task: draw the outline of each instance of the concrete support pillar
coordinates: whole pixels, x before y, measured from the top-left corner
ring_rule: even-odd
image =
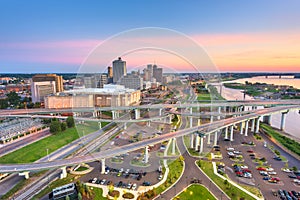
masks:
[[[226,127],[225,130],[225,139],[228,139],[228,127]]]
[[[218,131],[215,131],[214,136],[214,146],[218,145],[217,144],[218,135]]]
[[[207,138],[207,144],[211,144],[210,138],[211,134],[212,133],[208,133]]]
[[[135,119],[139,119],[140,117],[140,110],[139,109],[135,109]]]
[[[127,128],[127,123],[125,121],[124,126],[124,130],[128,129]]]
[[[197,121],[197,126],[200,126],[201,125],[201,121],[200,117]]]
[[[193,112],[193,110],[191,106],[189,109],[190,114],[194,113]]]
[[[169,115],[169,119],[168,123],[171,124],[172,122],[172,114]]]
[[[112,113],[112,119],[114,120],[116,116],[115,115],[115,111],[111,111]]]
[[[173,138],[172,141],[172,155],[175,155],[177,153],[175,152],[176,146],[176,138]]]
[[[189,120],[190,128],[194,127],[193,126],[193,117],[191,116],[190,115]]]
[[[96,112],[93,112],[93,118],[97,117],[96,116]]]
[[[62,179],[67,177],[67,174],[66,167],[61,167],[62,173],[60,175],[60,179]]]
[[[150,121],[147,121],[147,126],[150,127],[151,123]]]
[[[251,128],[251,132],[254,132],[255,130],[255,119],[256,118],[252,119]]]
[[[259,133],[260,123],[260,118],[255,119],[258,120],[256,122],[256,126],[255,133]]]
[[[102,125],[101,122],[98,122],[99,130],[102,129]]]
[[[196,133],[196,138],[195,147],[195,151],[198,151],[199,149],[200,136],[197,134]]]
[[[200,148],[199,152],[202,153],[203,151],[203,147],[204,143],[203,138],[202,136],[200,139]]]
[[[24,176],[25,179],[29,179],[29,171],[25,171],[27,172],[21,172],[20,171],[19,176]]]
[[[145,155],[144,160],[145,158],[145,163],[148,163],[149,159],[149,148],[147,145],[145,148]]]
[[[162,116],[162,108],[160,108],[159,111],[159,116]]]
[[[240,122],[240,134],[243,134],[243,123],[245,122]]]
[[[248,135],[249,121],[248,119],[245,123],[245,136],[249,136]]]
[[[280,130],[284,130],[285,126],[286,116],[287,112],[283,112],[282,114],[281,112],[281,119]]]
[[[211,115],[210,119],[210,123],[212,123],[214,119],[213,115]]]
[[[190,137],[190,148],[192,148],[193,150],[194,146],[194,134],[191,134]]]
[[[221,107],[218,107],[218,114],[222,114],[221,113]],[[218,115],[217,119],[220,120],[222,118],[220,117],[222,116]]]
[[[101,160],[101,174],[104,174],[105,172],[105,160],[103,157]]]
[[[233,133],[234,125],[231,125],[230,130],[230,141],[233,141]]]

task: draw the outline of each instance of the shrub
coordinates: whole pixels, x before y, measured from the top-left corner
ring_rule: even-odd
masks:
[[[50,125],[50,132],[53,133],[57,133],[61,132],[62,128],[61,130],[61,125],[59,121],[52,121]]]

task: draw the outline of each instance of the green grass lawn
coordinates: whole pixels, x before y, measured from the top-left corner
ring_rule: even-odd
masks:
[[[208,94],[198,94],[197,100],[200,101],[210,101],[211,100],[211,96],[208,92]]]
[[[176,197],[173,199],[188,200],[197,200],[201,199],[206,200],[216,200],[216,199],[204,186],[196,184],[190,185],[187,189],[182,192]]]
[[[88,123],[84,125],[78,125],[77,128],[69,128],[66,130],[60,133],[54,134],[56,135],[51,135],[43,139],[30,144],[4,156],[0,157],[0,163],[26,163],[33,162],[43,157],[47,156],[47,148],[49,152],[49,154],[64,146],[80,137],[80,131],[81,133],[83,129],[85,133],[86,134],[97,131],[99,126],[95,123]]]
[[[182,172],[183,168],[183,163],[182,159],[181,157],[177,159],[173,161],[174,160],[170,160],[168,165],[169,169],[169,173],[167,179],[163,184],[158,187],[154,189],[156,194],[160,194],[161,193],[169,187],[178,179]]]
[[[265,124],[261,124],[261,128],[270,136],[272,137],[281,144],[288,149],[296,154],[300,156],[300,144],[294,140],[287,137],[278,132],[272,128],[272,127]]]
[[[212,164],[211,162],[200,160],[202,161],[198,161],[197,163],[206,174],[226,193],[231,199],[232,200],[238,200],[242,198],[243,198],[246,200],[253,200],[255,199],[244,192],[227,182],[227,183],[222,179],[213,173],[213,169]]]

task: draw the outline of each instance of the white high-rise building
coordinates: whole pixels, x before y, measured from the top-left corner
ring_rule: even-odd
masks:
[[[126,61],[123,61],[120,56],[118,59],[118,60],[113,61],[113,82],[116,83],[120,80],[120,78],[127,75],[126,65]]]

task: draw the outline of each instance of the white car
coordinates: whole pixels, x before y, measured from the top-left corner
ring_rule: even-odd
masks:
[[[276,175],[278,173],[274,171],[269,171],[268,174],[271,175]]]
[[[245,174],[244,172],[244,177],[247,178],[252,178],[252,174],[247,172]]]
[[[161,173],[158,178],[158,180],[162,180],[163,176]]]
[[[128,182],[127,189],[131,189],[132,185],[133,184],[129,183]]]
[[[93,184],[96,183],[97,179],[98,178],[94,178],[92,181]]]
[[[125,170],[122,168],[118,171],[121,173]]]
[[[243,169],[248,169],[248,166],[244,165],[241,165],[240,168]]]
[[[282,171],[289,173],[293,172],[291,170],[287,168],[283,168]]]
[[[233,153],[238,155],[242,153],[239,151],[233,151]]]
[[[275,170],[272,168],[266,168],[266,171],[270,172]]]
[[[104,174],[107,174],[105,175],[109,174],[110,170],[108,169],[107,169]]]
[[[225,150],[230,151],[234,151],[235,149],[231,147],[229,147]]]
[[[102,185],[104,185],[106,181],[106,179],[104,179],[99,183]]]
[[[132,190],[136,190],[137,188],[137,184],[135,182],[132,186]]]
[[[293,182],[296,183],[300,183],[300,180],[298,179],[294,179]]]

